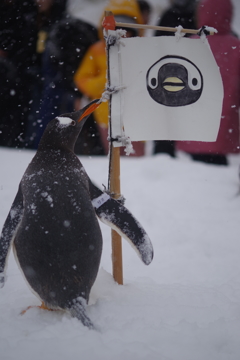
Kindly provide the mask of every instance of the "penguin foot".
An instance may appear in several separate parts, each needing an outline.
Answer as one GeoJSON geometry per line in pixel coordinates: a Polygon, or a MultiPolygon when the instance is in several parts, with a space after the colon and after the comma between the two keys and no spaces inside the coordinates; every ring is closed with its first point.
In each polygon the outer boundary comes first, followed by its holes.
{"type": "Polygon", "coordinates": [[[25,310],[21,311],[20,315],[24,315],[29,309],[33,308],[37,308],[50,311],[56,311],[56,310],[48,308],[43,301],[42,304],[39,306],[28,306],[25,310]]]}
{"type": "Polygon", "coordinates": [[[4,285],[5,277],[4,278],[4,273],[2,272],[0,272],[0,287],[1,289],[4,285]]]}
{"type": "Polygon", "coordinates": [[[84,326],[89,327],[87,328],[96,330],[95,326],[93,324],[90,319],[86,314],[86,311],[84,305],[83,305],[81,300],[77,299],[69,310],[72,317],[74,317],[80,320],[84,326]]]}

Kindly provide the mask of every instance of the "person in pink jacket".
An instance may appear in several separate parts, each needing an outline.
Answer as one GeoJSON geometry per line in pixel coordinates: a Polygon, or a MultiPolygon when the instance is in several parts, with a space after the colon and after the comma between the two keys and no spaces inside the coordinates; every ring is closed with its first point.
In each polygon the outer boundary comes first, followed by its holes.
{"type": "Polygon", "coordinates": [[[224,96],[220,128],[216,142],[199,142],[193,141],[177,142],[177,149],[184,151],[190,154],[194,160],[202,161],[208,163],[223,165],[227,165],[227,154],[240,153],[239,128],[240,87],[240,42],[237,37],[232,34],[231,23],[233,12],[233,8],[231,0],[201,0],[198,5],[197,12],[197,20],[198,28],[207,25],[216,28],[218,33],[212,36],[208,36],[208,40],[212,51],[220,70],[224,88],[224,96]]]}

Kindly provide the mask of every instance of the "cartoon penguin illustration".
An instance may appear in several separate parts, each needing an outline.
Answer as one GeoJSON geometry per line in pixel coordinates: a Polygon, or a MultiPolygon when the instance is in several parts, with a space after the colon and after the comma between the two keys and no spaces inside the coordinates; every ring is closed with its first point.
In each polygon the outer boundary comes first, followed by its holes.
{"type": "Polygon", "coordinates": [[[94,328],[93,324],[87,315],[85,305],[89,299],[89,294],[98,272],[102,249],[102,236],[97,217],[112,227],[132,243],[145,264],[149,264],[153,257],[153,249],[150,240],[145,231],[128,210],[119,202],[113,199],[106,193],[97,188],[90,180],[79,159],[74,153],[74,145],[83,126],[90,113],[99,105],[99,101],[95,100],[77,112],[59,116],[49,123],[41,139],[38,150],[25,172],[20,183],[18,192],[3,227],[0,239],[0,287],[4,286],[7,259],[11,245],[17,262],[32,291],[42,302],[41,308],[60,309],[70,313],[74,317],[78,318],[87,327],[94,328]]]}
{"type": "Polygon", "coordinates": [[[153,100],[160,104],[171,107],[184,106],[194,103],[200,98],[203,87],[203,78],[199,69],[189,60],[179,56],[165,56],[150,67],[147,73],[147,89],[153,100]]]}

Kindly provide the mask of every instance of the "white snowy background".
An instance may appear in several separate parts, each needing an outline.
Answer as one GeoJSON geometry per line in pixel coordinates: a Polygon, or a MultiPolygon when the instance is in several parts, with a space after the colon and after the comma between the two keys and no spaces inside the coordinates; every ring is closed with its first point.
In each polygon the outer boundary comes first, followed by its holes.
{"type": "MultiPolygon", "coordinates": [[[[4,288],[0,290],[0,360],[64,360],[68,359],[101,360],[240,360],[240,220],[240,193],[239,172],[240,156],[229,156],[230,166],[221,167],[194,162],[185,154],[178,152],[178,157],[174,160],[165,155],[147,156],[143,158],[121,158],[121,182],[122,192],[126,199],[126,205],[146,229],[153,243],[155,254],[152,264],[145,266],[130,246],[123,240],[124,286],[120,286],[113,282],[111,271],[111,247],[110,228],[101,224],[104,241],[104,245],[100,269],[96,282],[92,290],[87,312],[99,331],[88,330],[77,320],[61,312],[49,312],[34,308],[21,317],[20,312],[30,305],[39,305],[38,299],[31,293],[18,269],[12,254],[9,259],[7,281],[4,288]]],[[[0,229],[3,224],[15,195],[22,175],[34,155],[34,151],[0,148],[0,229]]],[[[108,165],[108,157],[80,157],[82,162],[91,178],[100,186],[107,183],[108,165]]],[[[86,4],[99,3],[100,1],[81,1],[86,4]]],[[[162,1],[150,1],[160,5],[162,1]]]]}

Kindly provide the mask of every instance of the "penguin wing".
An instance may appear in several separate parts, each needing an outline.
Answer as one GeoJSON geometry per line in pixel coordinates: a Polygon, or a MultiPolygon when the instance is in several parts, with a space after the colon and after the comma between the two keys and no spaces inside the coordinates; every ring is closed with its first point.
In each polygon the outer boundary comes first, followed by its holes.
{"type": "Polygon", "coordinates": [[[4,282],[5,278],[4,274],[6,267],[8,255],[9,255],[12,242],[18,226],[22,218],[23,212],[23,197],[21,189],[20,190],[20,186],[18,192],[14,200],[8,215],[3,226],[2,232],[0,238],[0,288],[4,286],[4,282]]]}
{"type": "Polygon", "coordinates": [[[145,264],[148,265],[150,264],[153,258],[153,249],[152,244],[146,232],[141,225],[135,218],[128,209],[124,206],[118,201],[110,197],[107,193],[103,192],[93,184],[91,182],[90,187],[90,191],[92,203],[96,213],[99,218],[102,222],[106,224],[116,231],[124,238],[129,241],[145,264]]]}

